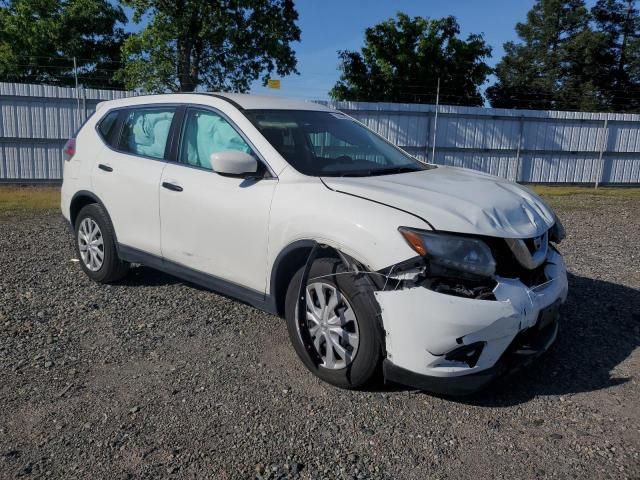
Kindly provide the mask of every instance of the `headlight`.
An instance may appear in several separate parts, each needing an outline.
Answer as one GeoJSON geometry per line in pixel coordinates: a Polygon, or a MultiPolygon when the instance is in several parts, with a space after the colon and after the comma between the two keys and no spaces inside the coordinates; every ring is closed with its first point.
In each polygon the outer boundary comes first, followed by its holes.
{"type": "Polygon", "coordinates": [[[398,229],[412,249],[422,256],[427,258],[431,264],[459,271],[482,276],[492,276],[495,272],[495,261],[489,247],[482,241],[477,239],[412,229],[404,227],[398,229]]]}
{"type": "Polygon", "coordinates": [[[559,218],[554,214],[555,221],[549,232],[549,237],[551,241],[555,243],[559,243],[565,238],[566,234],[565,229],[559,218]]]}

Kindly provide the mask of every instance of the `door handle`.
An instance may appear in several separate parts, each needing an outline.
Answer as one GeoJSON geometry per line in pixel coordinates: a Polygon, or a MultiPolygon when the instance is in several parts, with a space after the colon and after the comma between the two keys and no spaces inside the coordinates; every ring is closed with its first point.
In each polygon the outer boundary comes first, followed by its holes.
{"type": "Polygon", "coordinates": [[[173,183],[167,182],[163,182],[161,186],[171,191],[182,192],[183,190],[184,189],[180,186],[173,183]]]}
{"type": "Polygon", "coordinates": [[[111,166],[103,164],[99,164],[98,167],[100,169],[107,172],[112,172],[113,170],[113,168],[111,166]]]}

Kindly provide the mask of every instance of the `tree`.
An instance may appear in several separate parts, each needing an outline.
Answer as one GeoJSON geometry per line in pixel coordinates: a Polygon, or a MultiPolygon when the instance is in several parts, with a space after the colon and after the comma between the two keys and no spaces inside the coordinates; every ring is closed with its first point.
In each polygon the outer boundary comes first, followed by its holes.
{"type": "Polygon", "coordinates": [[[134,19],[137,23],[145,16],[149,15],[149,21],[140,33],[131,35],[125,43],[123,53],[126,60],[121,76],[128,88],[140,88],[152,92],[175,91],[192,91],[200,85],[213,90],[247,91],[252,82],[261,76],[265,84],[273,72],[284,75],[296,72],[296,58],[289,43],[300,40],[300,30],[295,22],[299,17],[291,0],[124,0],[134,11],[134,19]]]}
{"type": "Polygon", "coordinates": [[[557,109],[589,111],[637,111],[640,107],[640,23],[638,12],[634,7],[635,0],[598,0],[589,13],[582,0],[538,0],[527,16],[527,23],[517,23],[516,31],[522,41],[505,43],[505,55],[496,68],[497,83],[486,90],[493,107],[557,109]]]}
{"type": "Polygon", "coordinates": [[[442,89],[442,98],[445,103],[464,105],[482,105],[483,101],[480,89],[492,69],[484,62],[492,54],[481,35],[471,34],[464,40],[459,38],[460,28],[454,17],[431,20],[423,17],[412,18],[400,12],[395,17],[365,30],[365,44],[361,52],[339,51],[342,76],[330,92],[332,98],[342,100],[435,103],[437,82],[440,77],[442,89]]]}
{"type": "Polygon", "coordinates": [[[598,0],[596,4],[591,10],[597,30],[604,36],[604,47],[600,56],[599,69],[595,82],[601,91],[610,109],[616,111],[640,111],[640,16],[633,0],[598,0]]]}
{"type": "Polygon", "coordinates": [[[120,57],[120,49],[125,36],[122,25],[127,19],[121,7],[115,6],[107,0],[0,0],[0,81],[70,85],[75,84],[73,57],[77,59],[79,81],[85,86],[121,88],[122,84],[114,78],[120,57]]]}
{"type": "Polygon", "coordinates": [[[583,0],[539,0],[527,14],[527,22],[516,24],[516,31],[521,43],[507,42],[504,46],[505,54],[496,67],[497,83],[486,90],[492,106],[509,108],[578,109],[594,105],[584,105],[595,100],[594,86],[589,81],[594,69],[592,52],[601,47],[601,38],[589,28],[589,13],[583,0]]]}

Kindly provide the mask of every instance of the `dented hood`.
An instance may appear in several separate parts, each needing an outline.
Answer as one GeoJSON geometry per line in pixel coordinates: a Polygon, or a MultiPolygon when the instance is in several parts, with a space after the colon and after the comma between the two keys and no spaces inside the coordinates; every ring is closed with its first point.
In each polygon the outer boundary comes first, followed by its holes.
{"type": "Polygon", "coordinates": [[[424,219],[437,230],[505,238],[528,238],[540,235],[553,225],[555,218],[553,212],[536,194],[521,186],[498,177],[467,169],[441,166],[419,172],[367,177],[322,177],[325,184],[333,190],[357,196],[407,211],[424,219]]]}

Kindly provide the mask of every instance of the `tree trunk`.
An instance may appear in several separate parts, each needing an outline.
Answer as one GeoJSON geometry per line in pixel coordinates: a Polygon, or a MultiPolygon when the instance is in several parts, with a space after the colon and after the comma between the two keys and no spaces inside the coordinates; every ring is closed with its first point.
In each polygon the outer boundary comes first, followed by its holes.
{"type": "Polygon", "coordinates": [[[628,43],[628,38],[634,34],[634,30],[633,25],[632,16],[634,4],[634,0],[628,0],[628,4],[627,13],[625,17],[624,24],[622,30],[622,37],[618,67],[618,71],[621,78],[624,71],[624,67],[626,63],[626,58],[628,43]]]}
{"type": "Polygon", "coordinates": [[[183,38],[178,40],[178,71],[179,91],[184,92],[193,92],[199,83],[199,73],[202,44],[202,40],[199,36],[200,24],[200,17],[199,12],[192,12],[189,18],[188,29],[184,34],[183,38]]]}
{"type": "Polygon", "coordinates": [[[190,40],[178,39],[177,44],[177,68],[178,90],[181,92],[190,92],[194,90],[196,86],[192,80],[191,73],[191,55],[192,43],[190,40]]]}

